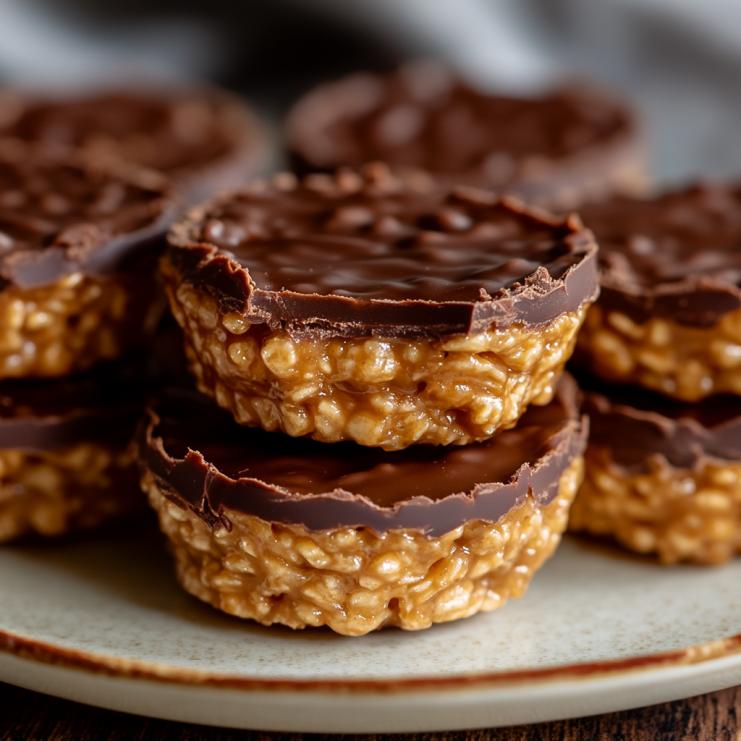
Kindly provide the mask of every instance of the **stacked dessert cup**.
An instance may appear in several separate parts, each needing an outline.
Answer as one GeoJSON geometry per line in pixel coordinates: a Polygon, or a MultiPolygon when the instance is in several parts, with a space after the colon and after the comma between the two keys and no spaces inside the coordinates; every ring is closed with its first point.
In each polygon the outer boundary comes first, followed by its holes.
{"type": "Polygon", "coordinates": [[[571,529],[612,537],[633,551],[656,555],[664,562],[722,563],[741,550],[741,299],[738,251],[741,244],[741,188],[732,185],[698,184],[645,200],[619,198],[586,207],[581,213],[600,243],[602,290],[600,300],[590,311],[579,339],[577,358],[592,430],[586,457],[586,480],[572,510],[571,529]]]}
{"type": "Polygon", "coordinates": [[[292,162],[298,172],[331,171],[341,166],[357,166],[370,161],[382,161],[397,168],[425,169],[439,180],[506,192],[550,209],[567,209],[616,192],[644,193],[648,180],[639,128],[631,109],[607,94],[581,86],[556,89],[526,98],[493,93],[469,83],[444,66],[430,62],[414,62],[387,74],[359,73],[316,87],[296,103],[287,120],[286,139],[292,162]]]}
{"type": "Polygon", "coordinates": [[[57,535],[98,525],[137,506],[136,475],[131,439],[146,400],[144,361],[133,357],[155,330],[163,307],[154,271],[172,208],[169,188],[157,174],[107,165],[79,155],[42,153],[15,142],[0,146],[0,313],[2,320],[0,350],[0,540],[5,541],[29,534],[57,535]]]}
{"type": "Polygon", "coordinates": [[[133,435],[157,376],[169,364],[154,363],[149,355],[165,304],[156,270],[169,227],[182,204],[213,194],[220,186],[242,182],[265,157],[265,140],[252,114],[239,102],[215,90],[132,92],[102,90],[79,97],[52,97],[7,90],[0,95],[0,444],[0,542],[28,535],[53,536],[94,527],[145,504],[137,483],[133,435]]]}
{"type": "Polygon", "coordinates": [[[71,149],[100,161],[121,162],[159,172],[171,182],[180,204],[191,205],[211,196],[223,188],[239,185],[268,166],[271,159],[271,151],[265,127],[248,106],[237,97],[217,88],[138,87],[104,88],[77,94],[47,94],[37,91],[0,91],[0,139],[18,140],[54,152],[66,152],[71,149]]]}
{"type": "Polygon", "coordinates": [[[172,228],[161,270],[172,312],[183,331],[189,367],[197,387],[173,388],[152,405],[137,438],[143,485],[173,550],[178,578],[186,591],[232,615],[294,627],[327,626],[344,635],[361,635],[388,625],[414,630],[496,608],[524,592],[532,576],[557,545],[581,479],[587,424],[579,412],[576,385],[562,370],[572,352],[580,324],[597,294],[597,248],[591,233],[574,217],[555,217],[486,191],[450,185],[439,179],[375,164],[328,174],[280,175],[219,197],[195,209],[172,228]]]}

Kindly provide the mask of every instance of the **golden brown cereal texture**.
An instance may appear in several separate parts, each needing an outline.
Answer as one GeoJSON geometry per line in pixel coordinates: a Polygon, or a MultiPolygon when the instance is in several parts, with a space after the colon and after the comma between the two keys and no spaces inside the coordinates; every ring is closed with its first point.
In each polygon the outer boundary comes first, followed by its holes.
{"type": "Polygon", "coordinates": [[[589,311],[578,341],[578,358],[589,366],[592,372],[607,380],[635,383],[684,401],[697,401],[715,393],[724,392],[741,394],[741,310],[729,312],[714,326],[707,328],[685,326],[662,318],[654,318],[642,324],[635,322],[623,313],[605,310],[596,304],[589,311]]]}
{"type": "Polygon", "coordinates": [[[721,462],[706,463],[698,470],[675,468],[658,456],[648,459],[649,467],[646,472],[628,472],[614,462],[609,450],[591,444],[587,449],[585,479],[572,508],[569,529],[613,538],[630,550],[640,553],[657,555],[662,562],[668,564],[686,561],[704,564],[721,564],[741,551],[741,463],[721,462]]]}
{"type": "Polygon", "coordinates": [[[496,522],[470,521],[437,538],[407,528],[378,533],[370,529],[349,527],[326,531],[308,531],[304,526],[275,524],[239,512],[227,511],[230,529],[221,524],[211,529],[201,517],[162,490],[149,472],[142,482],[173,550],[178,577],[185,590],[222,611],[268,625],[279,623],[294,628],[324,625],[341,634],[356,636],[390,625],[417,631],[438,622],[455,620],[498,608],[510,598],[522,596],[536,570],[556,548],[566,524],[569,506],[581,480],[583,465],[580,457],[562,474],[556,499],[541,508],[529,497],[496,522]]]}
{"type": "Polygon", "coordinates": [[[418,443],[461,444],[489,438],[496,430],[513,426],[530,403],[545,404],[551,400],[564,365],[571,353],[587,307],[560,316],[541,327],[492,330],[472,335],[456,335],[438,340],[363,338],[292,338],[287,332],[250,324],[237,314],[221,314],[215,301],[186,283],[176,286],[169,282],[167,286],[171,307],[186,336],[186,352],[200,390],[228,409],[239,423],[285,432],[292,436],[308,435],[325,443],[351,439],[360,444],[394,450],[418,443]]]}
{"type": "Polygon", "coordinates": [[[58,536],[80,530],[93,528],[115,517],[135,510],[145,502],[137,487],[132,450],[113,450],[108,447],[94,443],[81,443],[65,449],[40,452],[29,452],[18,450],[0,450],[0,544],[25,535],[58,536]]]}
{"type": "Polygon", "coordinates": [[[64,277],[51,284],[33,288],[7,287],[0,292],[0,378],[29,377],[55,377],[86,369],[99,362],[116,358],[154,332],[163,307],[154,283],[142,278],[136,278],[137,288],[133,290],[117,278],[96,278],[76,273],[64,277]]]}

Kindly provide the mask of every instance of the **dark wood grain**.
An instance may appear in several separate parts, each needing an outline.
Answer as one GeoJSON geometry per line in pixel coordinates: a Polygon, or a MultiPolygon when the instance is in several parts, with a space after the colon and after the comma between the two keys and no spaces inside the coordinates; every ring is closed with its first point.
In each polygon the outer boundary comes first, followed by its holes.
{"type": "MultiPolygon", "coordinates": [[[[573,720],[501,729],[434,734],[371,736],[358,737],[336,736],[339,740],[354,738],[384,741],[485,741],[593,741],[601,739],[620,741],[741,741],[741,687],[733,689],[642,709],[573,720]]],[[[47,741],[97,741],[104,738],[113,741],[208,741],[221,740],[261,741],[296,740],[317,741],[322,737],[233,731],[155,720],[97,709],[48,697],[0,683],[0,741],[47,741]]]]}

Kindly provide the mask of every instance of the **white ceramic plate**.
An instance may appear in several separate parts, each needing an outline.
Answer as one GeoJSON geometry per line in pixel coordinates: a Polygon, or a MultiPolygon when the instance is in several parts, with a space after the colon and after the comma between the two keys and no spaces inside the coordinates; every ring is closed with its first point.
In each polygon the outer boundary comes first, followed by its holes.
{"type": "Polygon", "coordinates": [[[0,680],[70,699],[119,710],[177,720],[256,729],[315,732],[366,732],[443,730],[525,723],[604,712],[680,698],[741,683],[741,559],[720,569],[668,568],[568,539],[536,579],[528,595],[498,612],[412,634],[392,629],[362,638],[343,638],[324,631],[295,632],[263,628],[218,614],[181,593],[175,584],[161,542],[150,533],[134,537],[116,533],[100,541],[0,549],[0,680]]]}

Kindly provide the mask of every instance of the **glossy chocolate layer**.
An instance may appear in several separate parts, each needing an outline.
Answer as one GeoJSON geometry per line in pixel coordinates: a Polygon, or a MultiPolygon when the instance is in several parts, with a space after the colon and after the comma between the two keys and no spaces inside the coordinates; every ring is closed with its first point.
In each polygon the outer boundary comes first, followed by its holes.
{"type": "Polygon", "coordinates": [[[389,75],[358,74],[318,87],[298,103],[286,124],[288,144],[302,170],[330,170],[343,165],[356,166],[376,159],[397,166],[421,168],[457,183],[519,191],[521,195],[536,197],[540,186],[570,185],[577,174],[584,179],[609,166],[635,146],[636,128],[631,114],[619,103],[587,90],[563,89],[530,98],[494,95],[470,86],[437,64],[410,64],[389,75]]]}
{"type": "Polygon", "coordinates": [[[576,387],[568,376],[562,382],[555,400],[546,407],[531,407],[515,429],[502,432],[488,442],[462,447],[415,446],[392,454],[351,444],[324,444],[239,426],[210,401],[187,390],[167,394],[150,410],[148,423],[142,427],[139,437],[141,467],[150,471],[170,496],[189,505],[208,522],[228,521],[230,509],[250,514],[272,522],[299,523],[316,530],[350,526],[367,526],[379,531],[397,528],[414,528],[434,534],[444,533],[473,518],[495,521],[530,494],[544,504],[556,496],[560,475],[583,450],[587,429],[577,410],[576,387]]]}
{"type": "Polygon", "coordinates": [[[696,468],[709,459],[741,461],[741,399],[734,397],[714,397],[695,404],[685,404],[639,388],[606,386],[601,383],[601,392],[585,390],[583,410],[590,416],[590,444],[608,448],[615,462],[632,470],[645,470],[652,456],[661,456],[674,466],[684,468],[696,468]]]}
{"type": "Polygon", "coordinates": [[[105,443],[118,446],[127,444],[130,440],[149,394],[144,378],[147,373],[145,360],[138,360],[106,366],[89,373],[52,380],[16,380],[0,382],[0,449],[14,449],[37,451],[67,447],[83,442],[105,443]]]}
{"type": "Polygon", "coordinates": [[[359,172],[342,171],[336,176],[310,176],[298,183],[289,176],[279,177],[271,184],[261,183],[205,205],[171,230],[169,258],[180,277],[220,300],[223,310],[244,313],[251,322],[286,328],[293,333],[322,332],[336,336],[435,336],[472,332],[519,323],[538,325],[581,306],[596,296],[596,244],[574,216],[562,220],[483,191],[435,186],[429,179],[394,175],[384,166],[374,165],[359,172]]]}
{"type": "Polygon", "coordinates": [[[138,90],[105,90],[67,97],[34,95],[11,91],[0,93],[0,138],[12,138],[54,149],[81,149],[99,158],[112,158],[165,173],[177,186],[181,194],[191,203],[208,197],[223,188],[235,186],[260,169],[266,158],[267,144],[262,128],[252,113],[234,96],[215,90],[142,89],[138,90]]]}
{"type": "Polygon", "coordinates": [[[699,184],[665,194],[652,200],[619,198],[586,206],[580,212],[585,224],[594,231],[599,245],[602,270],[602,291],[600,302],[605,308],[620,311],[639,321],[645,321],[651,317],[662,317],[685,325],[705,327],[714,325],[723,314],[741,308],[741,187],[716,184],[699,184]]]}
{"type": "Polygon", "coordinates": [[[50,283],[65,275],[78,272],[95,275],[123,272],[139,265],[139,258],[162,247],[167,224],[172,215],[172,205],[167,187],[157,174],[146,172],[123,170],[117,167],[101,166],[92,161],[77,157],[41,154],[17,143],[0,146],[0,287],[12,284],[22,287],[31,287],[50,283]]]}

